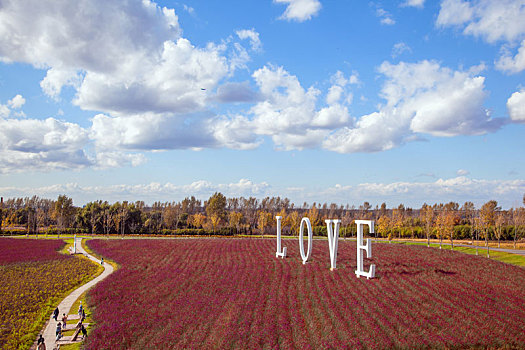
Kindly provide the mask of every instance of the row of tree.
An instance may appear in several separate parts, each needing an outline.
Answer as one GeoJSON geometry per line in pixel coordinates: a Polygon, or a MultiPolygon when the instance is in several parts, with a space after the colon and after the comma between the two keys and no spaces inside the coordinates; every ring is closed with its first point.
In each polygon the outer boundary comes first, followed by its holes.
{"type": "Polygon", "coordinates": [[[287,198],[269,197],[260,200],[253,197],[226,198],[222,193],[216,193],[204,202],[192,196],[178,202],[156,202],[147,207],[141,200],[134,203],[124,201],[111,204],[101,200],[90,202],[82,207],[75,207],[71,198],[61,194],[56,200],[37,198],[11,198],[0,203],[0,232],[8,233],[21,232],[33,233],[44,232],[50,233],[79,232],[97,234],[237,234],[265,234],[274,233],[276,228],[275,216],[282,216],[283,234],[297,235],[302,217],[309,217],[315,234],[326,235],[325,218],[341,218],[341,236],[351,236],[355,234],[354,219],[368,219],[376,221],[375,236],[390,238],[430,238],[449,239],[453,245],[453,239],[491,239],[516,241],[525,237],[525,207],[518,207],[503,211],[493,199],[477,209],[472,202],[466,202],[461,206],[455,202],[424,205],[419,209],[408,208],[401,204],[396,208],[387,208],[385,203],[373,208],[367,201],[357,207],[348,205],[305,203],[298,207],[287,198]]]}

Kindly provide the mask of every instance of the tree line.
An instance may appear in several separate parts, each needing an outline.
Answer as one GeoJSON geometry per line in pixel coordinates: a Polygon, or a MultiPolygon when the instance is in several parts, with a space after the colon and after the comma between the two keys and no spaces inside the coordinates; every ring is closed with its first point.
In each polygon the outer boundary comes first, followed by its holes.
{"type": "MultiPolygon", "coordinates": [[[[287,198],[271,197],[260,199],[252,197],[227,198],[219,191],[204,202],[192,196],[178,202],[156,202],[147,207],[143,201],[130,202],[126,201],[111,203],[100,200],[90,202],[81,207],[74,206],[71,198],[61,195],[55,200],[41,198],[37,196],[21,198],[11,198],[0,202],[0,234],[36,234],[40,233],[57,234],[66,233],[115,234],[161,234],[202,235],[275,234],[277,214],[282,217],[283,234],[298,235],[301,218],[309,217],[315,235],[326,235],[325,218],[341,218],[340,236],[347,237],[355,235],[354,219],[376,220],[376,227],[373,236],[390,239],[401,238],[419,238],[449,240],[453,244],[454,239],[514,240],[525,239],[525,208],[521,206],[503,211],[495,200],[490,200],[477,209],[471,201],[460,206],[457,202],[425,204],[420,208],[409,208],[401,204],[395,208],[387,208],[385,203],[374,207],[367,201],[358,206],[319,203],[296,205],[287,198]]],[[[522,202],[525,206],[525,194],[522,202]]]]}

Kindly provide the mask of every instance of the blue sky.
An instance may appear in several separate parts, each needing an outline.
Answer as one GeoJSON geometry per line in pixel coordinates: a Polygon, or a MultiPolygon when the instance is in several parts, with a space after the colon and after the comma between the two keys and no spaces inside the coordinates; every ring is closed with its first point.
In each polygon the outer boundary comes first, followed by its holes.
{"type": "Polygon", "coordinates": [[[280,0],[255,1],[64,1],[4,0],[0,9],[0,194],[5,197],[37,195],[52,198],[63,193],[72,197],[78,206],[95,199],[116,200],[173,201],[192,195],[205,200],[217,190],[228,196],[284,196],[299,204],[321,202],[357,205],[367,202],[395,207],[400,203],[417,208],[426,203],[472,200],[478,206],[493,198],[505,207],[520,205],[525,186],[525,0],[366,1],[280,0]]]}

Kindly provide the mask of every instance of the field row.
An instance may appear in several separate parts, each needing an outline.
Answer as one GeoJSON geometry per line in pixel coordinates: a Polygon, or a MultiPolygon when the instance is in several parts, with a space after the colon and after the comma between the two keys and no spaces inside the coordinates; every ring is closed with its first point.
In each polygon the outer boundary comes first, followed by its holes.
{"type": "Polygon", "coordinates": [[[89,302],[95,308],[93,316],[98,325],[88,339],[88,349],[136,349],[208,347],[221,348],[323,348],[368,347],[377,348],[408,347],[497,346],[506,345],[525,346],[525,311],[522,306],[525,301],[525,271],[521,268],[455,252],[422,247],[379,244],[374,245],[374,258],[370,261],[377,265],[377,278],[372,280],[355,278],[356,260],[356,243],[341,241],[339,247],[338,269],[331,272],[326,241],[314,241],[313,261],[305,265],[301,263],[297,240],[283,240],[288,249],[289,258],[275,259],[275,240],[237,239],[189,239],[184,240],[93,240],[88,243],[95,251],[116,261],[123,267],[89,293],[89,302]]]}

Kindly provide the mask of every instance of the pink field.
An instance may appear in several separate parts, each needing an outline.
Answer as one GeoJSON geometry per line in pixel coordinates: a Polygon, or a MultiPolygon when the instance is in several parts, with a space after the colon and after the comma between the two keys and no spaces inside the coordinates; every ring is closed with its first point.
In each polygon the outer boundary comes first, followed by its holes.
{"type": "Polygon", "coordinates": [[[39,240],[33,239],[30,240],[26,239],[2,238],[0,240],[0,265],[19,262],[40,261],[59,259],[65,259],[66,257],[58,252],[64,245],[64,241],[58,240],[51,240],[43,239],[39,240]]]}
{"type": "Polygon", "coordinates": [[[275,241],[255,239],[180,239],[176,240],[89,240],[89,247],[123,266],[89,293],[89,303],[94,306],[95,329],[88,337],[87,348],[92,349],[258,348],[416,348],[525,346],[525,269],[461,253],[416,246],[375,244],[373,262],[377,267],[377,279],[369,280],[355,278],[355,243],[339,241],[338,270],[330,271],[328,245],[327,241],[314,241],[313,261],[302,266],[297,241],[284,241],[290,256],[284,260],[275,258],[275,241]]]}

